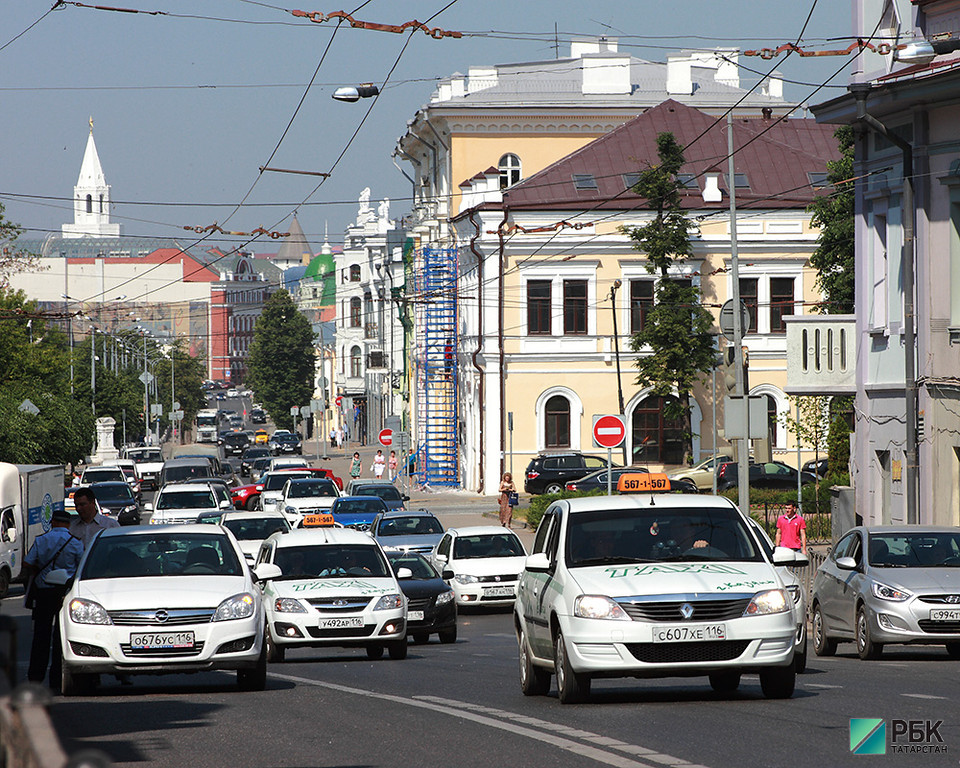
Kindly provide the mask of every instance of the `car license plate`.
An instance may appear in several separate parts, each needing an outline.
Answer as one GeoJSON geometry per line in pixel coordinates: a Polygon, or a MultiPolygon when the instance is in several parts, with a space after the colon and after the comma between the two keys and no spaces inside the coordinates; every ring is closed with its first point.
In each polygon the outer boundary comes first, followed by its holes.
{"type": "Polygon", "coordinates": [[[653,642],[698,642],[720,640],[726,639],[725,624],[699,624],[697,625],[673,625],[655,626],[652,631],[653,642]]]}
{"type": "Polygon", "coordinates": [[[940,621],[949,622],[960,621],[960,609],[931,609],[930,614],[930,620],[935,621],[940,621]]]}
{"type": "Polygon", "coordinates": [[[194,647],[195,639],[194,632],[145,633],[131,634],[130,639],[131,648],[135,650],[166,649],[190,649],[194,647]]]}
{"type": "Polygon", "coordinates": [[[413,621],[424,621],[424,611],[408,611],[408,620],[413,621]]]}
{"type": "Polygon", "coordinates": [[[483,589],[483,595],[486,597],[514,597],[514,591],[512,587],[492,587],[483,589]]]}
{"type": "Polygon", "coordinates": [[[363,627],[363,617],[344,617],[342,618],[334,618],[320,619],[318,624],[319,628],[324,629],[357,628],[363,627]]]}

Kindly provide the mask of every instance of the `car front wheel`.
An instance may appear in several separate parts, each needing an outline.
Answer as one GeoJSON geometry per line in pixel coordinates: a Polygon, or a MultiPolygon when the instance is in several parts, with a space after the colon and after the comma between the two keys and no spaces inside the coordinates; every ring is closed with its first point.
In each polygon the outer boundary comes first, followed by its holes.
{"type": "Polygon", "coordinates": [[[818,603],[813,606],[813,633],[814,649],[817,656],[825,657],[835,655],[837,648],[837,641],[829,638],[827,635],[821,609],[818,603]]]}
{"type": "Polygon", "coordinates": [[[582,702],[589,697],[591,682],[590,674],[576,673],[570,664],[562,631],[558,629],[555,639],[554,661],[558,692],[561,703],[566,704],[582,702]]]}
{"type": "Polygon", "coordinates": [[[391,641],[388,645],[388,651],[390,659],[395,660],[402,660],[407,658],[408,652],[408,641],[405,635],[401,640],[391,641]]]}
{"type": "Polygon", "coordinates": [[[759,674],[762,692],[766,698],[777,699],[789,698],[794,694],[796,679],[796,666],[792,663],[785,667],[772,667],[761,670],[759,674]]]}
{"type": "Polygon", "coordinates": [[[864,660],[880,659],[883,651],[883,645],[873,641],[869,621],[865,607],[861,605],[857,612],[856,627],[856,639],[858,655],[864,660]]]}
{"type": "Polygon", "coordinates": [[[739,687],[741,679],[741,672],[737,670],[718,672],[709,675],[709,682],[714,691],[723,694],[729,694],[735,692],[739,687]]]}
{"type": "Polygon", "coordinates": [[[238,669],[237,674],[238,686],[241,691],[262,691],[266,688],[267,672],[267,648],[265,642],[255,666],[248,669],[238,669]]]}
{"type": "Polygon", "coordinates": [[[266,660],[271,663],[282,663],[285,658],[285,649],[281,646],[279,646],[272,640],[268,629],[265,634],[264,641],[264,645],[266,649],[266,660]]]}

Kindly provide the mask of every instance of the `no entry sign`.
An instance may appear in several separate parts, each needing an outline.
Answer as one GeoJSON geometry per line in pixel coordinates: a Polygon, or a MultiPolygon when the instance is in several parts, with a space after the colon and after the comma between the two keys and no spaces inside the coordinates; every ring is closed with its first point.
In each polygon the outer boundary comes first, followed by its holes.
{"type": "Polygon", "coordinates": [[[389,429],[384,429],[379,432],[378,436],[378,440],[381,445],[388,447],[392,445],[393,441],[393,430],[389,429]]]}
{"type": "Polygon", "coordinates": [[[613,448],[622,444],[626,436],[626,430],[624,418],[619,415],[602,415],[594,417],[593,432],[594,441],[597,446],[608,448],[613,448]]]}

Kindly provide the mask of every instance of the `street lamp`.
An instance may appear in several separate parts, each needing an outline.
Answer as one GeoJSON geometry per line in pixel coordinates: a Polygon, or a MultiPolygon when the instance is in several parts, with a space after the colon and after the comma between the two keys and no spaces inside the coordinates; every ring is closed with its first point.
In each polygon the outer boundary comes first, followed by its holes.
{"type": "Polygon", "coordinates": [[[378,87],[372,84],[367,83],[356,86],[348,86],[337,88],[331,97],[336,100],[351,103],[355,102],[362,98],[368,98],[380,95],[378,87]]]}

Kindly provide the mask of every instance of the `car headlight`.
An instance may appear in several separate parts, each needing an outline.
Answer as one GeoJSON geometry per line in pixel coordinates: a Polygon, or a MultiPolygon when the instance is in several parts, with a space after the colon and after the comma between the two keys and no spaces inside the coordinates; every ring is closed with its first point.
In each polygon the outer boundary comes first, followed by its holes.
{"type": "Polygon", "coordinates": [[[455,579],[458,583],[463,584],[468,584],[477,583],[480,581],[476,576],[468,574],[456,574],[455,579]]]}
{"type": "Polygon", "coordinates": [[[575,599],[573,614],[578,617],[593,619],[630,620],[629,616],[625,612],[620,605],[607,596],[595,595],[580,595],[575,599]]]}
{"type": "Polygon", "coordinates": [[[758,593],[753,597],[744,612],[743,616],[774,614],[788,611],[790,608],[790,603],[786,591],[782,589],[774,589],[758,593]]]}
{"type": "Polygon", "coordinates": [[[454,600],[454,593],[451,589],[450,591],[444,592],[438,595],[436,599],[436,605],[439,606],[444,605],[454,600]]]}
{"type": "Polygon", "coordinates": [[[304,607],[298,600],[291,598],[277,598],[274,603],[274,610],[278,612],[301,613],[305,613],[308,611],[304,607]]]}
{"type": "Polygon", "coordinates": [[[402,594],[394,593],[382,596],[374,607],[374,611],[386,610],[390,610],[402,608],[404,603],[402,594]]]}
{"type": "Polygon", "coordinates": [[[791,584],[786,586],[786,589],[790,595],[792,599],[794,604],[799,604],[802,595],[800,585],[791,584]]]}
{"type": "Polygon", "coordinates": [[[255,604],[255,599],[250,593],[242,593],[229,598],[223,601],[218,607],[211,621],[223,621],[248,618],[253,615],[255,604]]]}
{"type": "Polygon", "coordinates": [[[98,603],[80,598],[75,598],[70,602],[69,609],[70,618],[73,622],[81,624],[102,624],[106,625],[113,624],[106,610],[98,603]]]}
{"type": "Polygon", "coordinates": [[[899,602],[903,602],[911,597],[911,593],[877,582],[872,583],[872,590],[875,597],[885,600],[899,602]]]}

